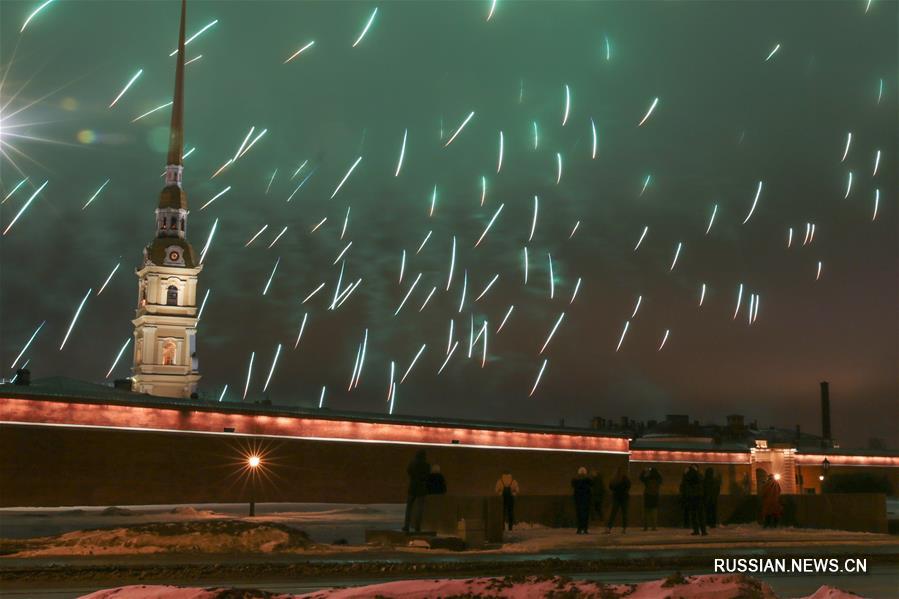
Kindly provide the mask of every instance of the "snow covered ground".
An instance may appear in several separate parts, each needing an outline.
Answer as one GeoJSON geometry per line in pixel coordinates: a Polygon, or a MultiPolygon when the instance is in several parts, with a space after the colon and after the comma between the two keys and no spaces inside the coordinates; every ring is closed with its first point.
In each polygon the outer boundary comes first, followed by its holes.
{"type": "MultiPolygon", "coordinates": [[[[557,577],[504,577],[492,578],[405,580],[358,587],[328,589],[302,595],[269,594],[259,591],[244,595],[233,589],[138,585],[98,591],[85,596],[85,599],[222,599],[234,597],[256,597],[272,599],[345,599],[376,597],[403,599],[429,599],[435,597],[496,597],[520,599],[542,599],[548,597],[575,597],[613,599],[657,599],[663,597],[671,599],[779,599],[767,584],[742,575],[705,575],[689,577],[672,576],[667,578],[634,584],[608,584],[557,577]]],[[[804,599],[850,599],[858,596],[831,587],[823,586],[804,599]]]]}

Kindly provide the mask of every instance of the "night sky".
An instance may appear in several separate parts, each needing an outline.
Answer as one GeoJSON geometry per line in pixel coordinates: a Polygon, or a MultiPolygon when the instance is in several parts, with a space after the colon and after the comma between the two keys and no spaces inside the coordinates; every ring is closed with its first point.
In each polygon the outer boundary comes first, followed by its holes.
{"type": "MultiPolygon", "coordinates": [[[[211,290],[198,330],[201,389],[209,398],[241,399],[251,351],[256,357],[247,401],[259,400],[279,342],[283,347],[267,393],[273,403],[316,406],[323,385],[329,408],[385,413],[391,360],[398,382],[423,343],[428,345],[404,382],[396,387],[395,414],[586,425],[592,415],[646,419],[682,412],[706,422],[739,412],[761,423],[820,433],[818,381],[830,380],[835,436],[846,445],[864,445],[871,436],[897,443],[896,408],[899,389],[899,249],[897,245],[897,37],[899,2],[838,2],[499,2],[490,21],[488,2],[188,2],[188,37],[217,18],[186,50],[186,94],[185,184],[191,209],[187,234],[199,254],[218,219],[200,278],[200,297],[211,290]],[[330,311],[341,264],[335,260],[347,244],[342,287],[363,278],[346,303],[330,311]],[[267,133],[223,173],[210,177],[237,152],[251,127],[267,133]],[[360,385],[347,392],[365,329],[369,337],[360,385]],[[483,338],[467,356],[472,315],[476,334],[487,319],[488,352],[482,369],[483,338]],[[442,374],[436,375],[447,354],[450,319],[459,345],[442,374]],[[452,287],[446,292],[453,235],[458,243],[452,287]],[[562,312],[564,319],[543,354],[539,350],[562,312]],[[360,155],[362,160],[332,200],[332,192],[360,155]],[[394,177],[405,130],[409,131],[400,175],[394,177]],[[750,295],[759,296],[757,319],[749,325],[750,295]],[[398,316],[393,314],[420,272],[421,278],[398,316]],[[362,41],[352,47],[376,6],[377,15],[362,41]],[[755,211],[744,225],[760,180],[764,183],[755,211]],[[502,211],[478,247],[473,246],[502,204],[502,211]],[[309,319],[297,350],[293,346],[305,312],[309,319]],[[540,198],[537,223],[530,243],[535,194],[540,198]],[[472,110],[475,114],[450,145],[445,145],[472,110]],[[285,65],[285,59],[314,39],[315,44],[285,65]],[[545,359],[549,361],[533,396],[528,397],[545,359]],[[738,317],[733,319],[740,283],[745,287],[738,317]],[[502,169],[497,173],[500,130],[504,141],[502,169]],[[528,246],[528,283],[524,284],[523,247],[528,246]],[[200,207],[229,185],[231,189],[201,212],[200,207]],[[815,223],[814,239],[804,245],[807,223],[815,223]],[[555,294],[550,298],[549,253],[552,257],[555,294]],[[501,332],[495,333],[510,305],[516,306],[501,332]],[[474,300],[497,273],[498,280],[479,301],[474,300]],[[302,300],[323,282],[325,288],[303,305],[302,300]],[[567,84],[571,111],[563,127],[567,84]],[[269,227],[249,246],[244,245],[265,224],[269,227]],[[459,312],[465,271],[468,292],[459,312]],[[598,134],[595,160],[591,118],[598,134]],[[655,98],[653,114],[638,126],[655,98]]],[[[6,371],[40,322],[47,321],[23,357],[35,378],[60,375],[100,382],[131,333],[142,248],[152,239],[168,134],[168,108],[132,123],[133,118],[171,100],[179,10],[176,2],[89,2],[57,0],[21,27],[40,2],[0,3],[2,87],[2,198],[27,176],[28,180],[0,208],[4,230],[43,181],[50,181],[0,241],[0,354],[6,371]],[[94,289],[62,352],[58,348],[86,290],[94,289]],[[111,109],[109,105],[139,68],[144,72],[111,109]],[[120,266],[101,296],[96,293],[118,262],[120,266]]],[[[131,345],[108,380],[130,374],[131,345]]]]}

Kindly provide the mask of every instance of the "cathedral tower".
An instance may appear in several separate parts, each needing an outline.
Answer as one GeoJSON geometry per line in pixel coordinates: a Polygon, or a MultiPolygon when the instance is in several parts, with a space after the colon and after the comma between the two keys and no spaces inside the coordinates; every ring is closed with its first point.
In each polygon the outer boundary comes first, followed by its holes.
{"type": "Polygon", "coordinates": [[[138,303],[134,323],[133,391],[167,397],[189,397],[195,392],[200,377],[196,352],[197,279],[202,268],[191,245],[187,240],[187,197],[182,188],[183,120],[183,88],[184,80],[186,0],[182,0],[177,60],[165,181],[156,212],[156,234],[152,242],[144,248],[143,265],[135,271],[139,281],[138,303]]]}

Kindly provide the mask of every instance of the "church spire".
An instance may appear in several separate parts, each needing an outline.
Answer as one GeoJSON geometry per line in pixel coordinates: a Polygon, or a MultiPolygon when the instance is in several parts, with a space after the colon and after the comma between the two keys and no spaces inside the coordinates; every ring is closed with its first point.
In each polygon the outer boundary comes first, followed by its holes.
{"type": "Polygon", "coordinates": [[[183,97],[185,54],[185,33],[186,11],[186,0],[182,0],[176,70],[170,128],[170,135],[166,171],[166,186],[175,185],[180,187],[181,183],[183,146],[183,97]]]}

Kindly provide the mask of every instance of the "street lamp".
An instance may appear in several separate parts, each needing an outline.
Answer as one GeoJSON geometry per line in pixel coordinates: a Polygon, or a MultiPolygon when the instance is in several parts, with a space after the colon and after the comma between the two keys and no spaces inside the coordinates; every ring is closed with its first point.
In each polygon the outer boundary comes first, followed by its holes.
{"type": "Polygon", "coordinates": [[[250,481],[250,491],[249,514],[250,518],[255,516],[255,481],[258,469],[262,463],[261,456],[254,454],[247,457],[247,467],[249,471],[250,481]]]}

